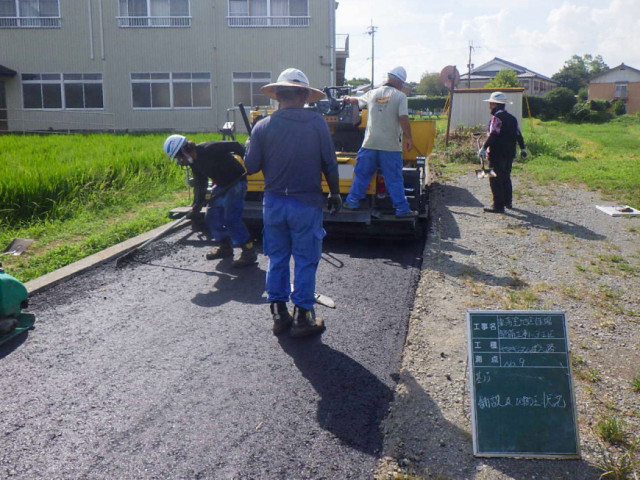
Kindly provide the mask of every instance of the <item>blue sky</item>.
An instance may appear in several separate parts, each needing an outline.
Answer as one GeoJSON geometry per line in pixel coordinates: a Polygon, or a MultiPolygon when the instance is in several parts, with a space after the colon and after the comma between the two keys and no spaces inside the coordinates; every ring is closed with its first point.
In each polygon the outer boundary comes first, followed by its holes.
{"type": "Polygon", "coordinates": [[[408,80],[418,82],[424,72],[440,72],[446,65],[456,65],[462,74],[467,71],[469,44],[473,43],[472,63],[478,66],[496,57],[521,65],[549,77],[558,72],[573,54],[601,55],[610,68],[623,63],[640,70],[640,0],[455,0],[451,1],[415,0],[340,0],[336,14],[337,34],[350,34],[350,57],[347,61],[346,78],[371,76],[371,36],[366,33],[372,22],[378,28],[375,37],[375,83],[382,81],[385,73],[396,65],[403,65],[408,73],[408,80]]]}

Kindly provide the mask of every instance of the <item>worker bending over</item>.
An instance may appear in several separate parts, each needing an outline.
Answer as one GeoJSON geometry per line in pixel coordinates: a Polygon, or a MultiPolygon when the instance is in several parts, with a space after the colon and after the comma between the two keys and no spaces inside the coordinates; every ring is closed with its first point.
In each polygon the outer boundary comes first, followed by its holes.
{"type": "Polygon", "coordinates": [[[273,332],[277,335],[290,330],[291,337],[301,337],[324,332],[325,326],[321,318],[316,318],[314,309],[316,274],[322,251],[322,239],[326,234],[323,228],[323,195],[321,185],[323,172],[330,189],[329,208],[331,213],[340,210],[342,203],[339,193],[338,166],[333,144],[327,124],[317,112],[304,108],[305,102],[315,102],[324,97],[324,93],[310,86],[306,75],[298,69],[290,68],[283,71],[276,82],[262,87],[262,93],[279,102],[279,110],[257,123],[252,131],[245,161],[248,174],[263,171],[265,184],[263,204],[263,249],[269,260],[266,281],[267,300],[270,304],[273,321],[273,332]],[[294,260],[294,289],[291,293],[290,272],[291,255],[294,260]],[[293,318],[286,305],[290,299],[294,305],[293,318]]]}
{"type": "Polygon", "coordinates": [[[229,141],[204,142],[197,145],[182,135],[171,135],[164,142],[163,151],[180,165],[189,167],[192,171],[194,183],[194,198],[188,218],[196,218],[205,204],[208,182],[210,178],[215,185],[209,203],[205,221],[210,235],[218,245],[205,257],[210,260],[233,257],[233,247],[241,247],[241,256],[233,262],[233,267],[241,267],[257,263],[257,254],[249,233],[242,219],[247,183],[245,169],[233,154],[244,156],[245,150],[241,143],[229,141]]]}
{"type": "Polygon", "coordinates": [[[401,90],[406,80],[406,70],[402,67],[396,67],[387,73],[387,80],[385,84],[358,97],[345,96],[342,101],[358,104],[361,109],[368,109],[368,115],[364,141],[358,152],[353,181],[344,205],[348,209],[358,209],[360,201],[365,195],[372,176],[379,167],[382,171],[386,186],[395,209],[396,218],[417,217],[417,212],[410,209],[404,190],[402,151],[402,141],[403,137],[408,152],[413,148],[411,131],[408,116],[408,104],[407,97],[401,90]]]}

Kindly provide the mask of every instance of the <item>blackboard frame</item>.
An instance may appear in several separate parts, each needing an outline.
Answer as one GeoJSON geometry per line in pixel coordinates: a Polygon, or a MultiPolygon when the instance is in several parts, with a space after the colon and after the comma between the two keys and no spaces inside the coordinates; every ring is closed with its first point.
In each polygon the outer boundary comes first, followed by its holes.
{"type": "MultiPolygon", "coordinates": [[[[571,355],[568,331],[566,325],[566,312],[537,310],[533,311],[517,310],[467,310],[468,357],[472,434],[474,457],[505,457],[555,459],[580,459],[580,446],[574,389],[572,384],[571,355]],[[566,377],[567,398],[571,400],[570,413],[564,413],[564,417],[570,417],[568,437],[575,442],[568,451],[557,452],[551,451],[503,451],[499,449],[486,448],[485,444],[490,443],[482,440],[478,425],[479,417],[477,409],[478,405],[476,386],[476,368],[474,354],[474,339],[483,339],[479,337],[475,337],[472,328],[472,320],[482,318],[494,318],[497,325],[499,316],[507,316],[528,318],[533,317],[561,318],[563,338],[553,340],[563,342],[564,352],[556,352],[566,355],[566,363],[561,368],[556,367],[548,368],[542,365],[529,367],[539,375],[543,368],[547,368],[546,372],[560,372],[560,379],[566,377]]],[[[507,372],[510,366],[500,364],[501,368],[485,366],[478,367],[483,372],[487,372],[489,368],[498,369],[497,372],[507,372]]],[[[513,373],[518,370],[520,366],[514,366],[513,373]]],[[[504,362],[501,356],[500,363],[504,362]]],[[[511,375],[519,375],[515,373],[511,375]]]]}

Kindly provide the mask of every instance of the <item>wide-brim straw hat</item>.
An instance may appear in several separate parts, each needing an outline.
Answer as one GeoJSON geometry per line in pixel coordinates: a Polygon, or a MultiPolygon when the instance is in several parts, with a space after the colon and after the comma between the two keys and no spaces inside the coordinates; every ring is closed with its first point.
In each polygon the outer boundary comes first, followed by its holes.
{"type": "Polygon", "coordinates": [[[489,99],[487,99],[483,100],[483,101],[491,103],[500,104],[512,104],[513,102],[507,100],[507,99],[506,95],[502,92],[496,91],[491,94],[489,99]]]}
{"type": "Polygon", "coordinates": [[[263,93],[270,98],[277,100],[276,93],[278,87],[292,87],[305,89],[310,92],[307,101],[310,103],[316,102],[325,97],[325,93],[318,89],[311,87],[305,74],[300,70],[293,68],[288,68],[279,75],[277,82],[265,85],[261,89],[262,93],[263,93]]]}

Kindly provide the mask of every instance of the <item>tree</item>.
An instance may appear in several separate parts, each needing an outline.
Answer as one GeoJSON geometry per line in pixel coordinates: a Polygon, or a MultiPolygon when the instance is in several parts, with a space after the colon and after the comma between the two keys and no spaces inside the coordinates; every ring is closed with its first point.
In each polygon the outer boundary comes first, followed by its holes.
{"type": "Polygon", "coordinates": [[[420,81],[417,85],[415,89],[416,93],[421,95],[432,96],[443,96],[448,94],[448,90],[440,84],[440,74],[436,73],[431,73],[425,72],[421,77],[420,81]]]}
{"type": "Polygon", "coordinates": [[[521,86],[515,71],[510,69],[501,69],[496,75],[490,82],[485,85],[485,88],[504,88],[519,87],[521,86]]]}
{"type": "Polygon", "coordinates": [[[581,88],[585,87],[591,77],[610,69],[604,62],[600,55],[593,56],[589,54],[583,55],[583,57],[574,54],[570,59],[566,61],[562,69],[551,77],[552,79],[559,82],[561,86],[566,87],[570,89],[577,94],[581,88]]]}
{"type": "Polygon", "coordinates": [[[549,109],[548,114],[550,114],[551,118],[555,118],[568,115],[571,111],[573,107],[577,102],[574,92],[568,88],[564,87],[560,87],[552,89],[543,96],[548,103],[549,109]]]}
{"type": "Polygon", "coordinates": [[[363,85],[368,85],[371,83],[369,79],[365,78],[353,78],[345,81],[345,85],[348,85],[353,87],[356,88],[363,85]]]}

